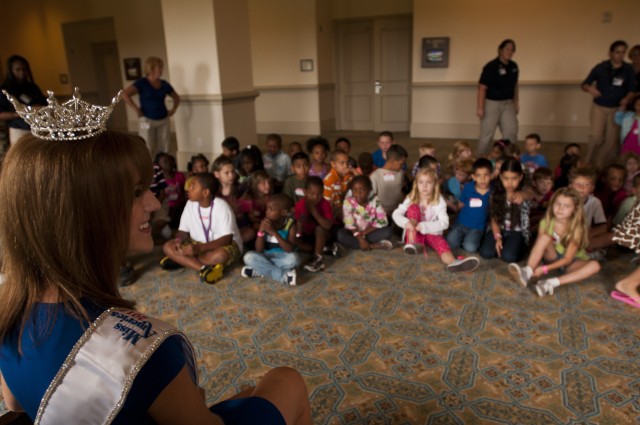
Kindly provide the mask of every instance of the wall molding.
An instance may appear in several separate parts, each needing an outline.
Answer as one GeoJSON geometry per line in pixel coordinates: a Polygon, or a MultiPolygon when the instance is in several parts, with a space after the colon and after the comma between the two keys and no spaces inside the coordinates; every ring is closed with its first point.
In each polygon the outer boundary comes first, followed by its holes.
{"type": "Polygon", "coordinates": [[[335,90],[337,84],[333,83],[324,83],[320,84],[308,84],[286,85],[269,85],[255,86],[256,91],[273,91],[296,90],[335,90]]]}
{"type": "MultiPolygon", "coordinates": [[[[420,82],[413,82],[411,86],[414,88],[448,87],[467,87],[471,86],[475,87],[478,85],[478,81],[437,81],[439,82],[431,81],[422,81],[420,82]]],[[[579,87],[583,80],[522,80],[517,84],[521,87],[532,86],[574,86],[579,87]]]]}
{"type": "Polygon", "coordinates": [[[197,104],[198,103],[223,103],[234,102],[251,101],[258,97],[260,94],[256,89],[251,91],[237,92],[218,94],[180,94],[181,101],[197,104]]]}

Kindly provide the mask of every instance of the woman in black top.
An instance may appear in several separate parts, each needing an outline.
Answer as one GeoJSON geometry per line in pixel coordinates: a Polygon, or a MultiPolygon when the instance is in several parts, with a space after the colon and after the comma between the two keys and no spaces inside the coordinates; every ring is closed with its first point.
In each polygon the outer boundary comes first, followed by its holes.
{"type": "Polygon", "coordinates": [[[516,63],[511,60],[516,50],[515,41],[506,38],[498,47],[498,57],[484,66],[479,82],[477,100],[477,115],[481,121],[481,127],[477,155],[486,153],[495,132],[496,127],[500,128],[503,139],[508,139],[513,143],[517,143],[517,136],[518,126],[517,115],[519,111],[518,88],[519,69],[516,63]]]}
{"type": "MultiPolygon", "coordinates": [[[[7,62],[7,75],[1,87],[0,88],[6,91],[17,99],[22,103],[30,106],[39,105],[46,105],[46,99],[39,87],[34,83],[29,64],[25,58],[17,55],[12,55],[7,62]]],[[[23,119],[19,117],[14,108],[5,96],[0,96],[0,120],[6,120],[9,128],[9,140],[11,144],[15,143],[23,136],[30,133],[30,127],[23,119]]]]}

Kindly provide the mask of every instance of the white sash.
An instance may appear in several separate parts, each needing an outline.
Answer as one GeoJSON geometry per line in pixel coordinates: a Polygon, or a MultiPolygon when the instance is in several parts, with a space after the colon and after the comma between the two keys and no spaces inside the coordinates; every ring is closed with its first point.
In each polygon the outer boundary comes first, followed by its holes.
{"type": "Polygon", "coordinates": [[[76,343],[45,393],[38,410],[34,424],[50,425],[59,424],[110,424],[123,406],[137,373],[160,345],[171,335],[179,335],[186,360],[194,384],[198,382],[196,365],[193,348],[184,335],[171,325],[132,310],[111,308],[101,314],[76,343]]]}

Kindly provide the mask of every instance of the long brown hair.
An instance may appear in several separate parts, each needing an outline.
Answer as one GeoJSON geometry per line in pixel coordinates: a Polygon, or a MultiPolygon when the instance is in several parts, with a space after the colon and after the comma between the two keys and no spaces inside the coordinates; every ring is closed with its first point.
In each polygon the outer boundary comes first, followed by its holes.
{"type": "Polygon", "coordinates": [[[47,289],[54,288],[58,291],[58,302],[63,302],[70,313],[79,318],[89,319],[81,301],[82,297],[100,306],[132,308],[135,303],[122,299],[117,286],[119,268],[128,249],[132,206],[140,182],[148,189],[152,175],[152,161],[143,140],[138,137],[116,132],[105,132],[91,138],[77,141],[46,141],[30,136],[11,147],[5,158],[0,176],[0,197],[3,203],[0,213],[0,245],[2,249],[2,269],[4,284],[0,286],[0,341],[16,326],[20,326],[20,338],[33,308],[47,289]]]}

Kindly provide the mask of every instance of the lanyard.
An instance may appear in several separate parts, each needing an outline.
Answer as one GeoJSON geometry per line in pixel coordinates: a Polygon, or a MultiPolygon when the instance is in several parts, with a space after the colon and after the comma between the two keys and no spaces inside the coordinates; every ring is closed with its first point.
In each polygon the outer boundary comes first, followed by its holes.
{"type": "Polygon", "coordinates": [[[205,227],[204,222],[204,221],[200,212],[200,208],[198,205],[198,210],[201,223],[205,236],[206,241],[208,244],[209,240],[209,232],[210,232],[213,219],[212,218],[212,210],[214,203],[213,199],[210,207],[209,218],[209,222],[208,227],[205,227]]]}

